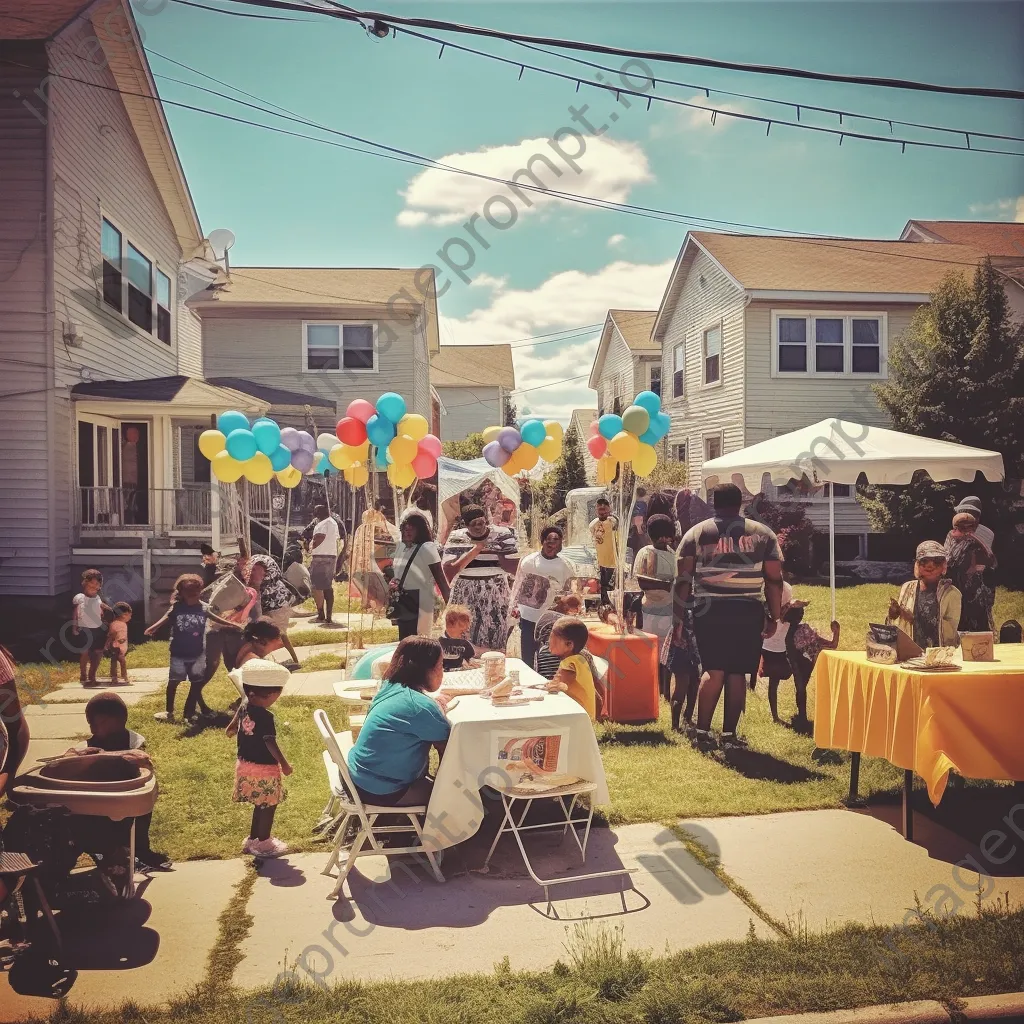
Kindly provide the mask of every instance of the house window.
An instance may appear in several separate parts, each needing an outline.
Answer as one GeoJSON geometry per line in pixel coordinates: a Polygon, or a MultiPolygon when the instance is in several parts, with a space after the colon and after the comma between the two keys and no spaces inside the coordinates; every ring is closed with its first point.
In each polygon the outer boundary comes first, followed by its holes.
{"type": "Polygon", "coordinates": [[[171,278],[154,265],[153,261],[123,236],[122,232],[104,217],[101,223],[102,295],[105,304],[123,315],[133,324],[168,345],[172,344],[171,307],[171,278]]]}
{"type": "Polygon", "coordinates": [[[773,317],[773,375],[838,376],[884,376],[886,325],[886,314],[858,315],[841,313],[780,315],[776,313],[773,317]]]}
{"type": "Polygon", "coordinates": [[[713,435],[704,439],[705,452],[704,457],[705,461],[709,461],[719,458],[722,454],[723,443],[721,435],[713,435]]]}
{"type": "Polygon", "coordinates": [[[660,364],[652,364],[650,368],[650,378],[649,389],[656,395],[661,396],[661,379],[662,369],[660,364]]]}
{"type": "Polygon", "coordinates": [[[687,459],[687,446],[684,442],[675,446],[675,451],[676,461],[680,463],[686,463],[687,459]]]}
{"type": "Polygon", "coordinates": [[[703,332],[704,385],[720,382],[721,366],[721,346],[722,334],[720,325],[703,332]]]}
{"type": "Polygon", "coordinates": [[[305,324],[305,369],[309,371],[334,371],[343,370],[371,372],[377,370],[376,328],[372,323],[309,323],[305,324]]]}
{"type": "Polygon", "coordinates": [[[684,396],[685,378],[685,346],[681,344],[676,346],[673,351],[673,397],[678,398],[684,396]]]}

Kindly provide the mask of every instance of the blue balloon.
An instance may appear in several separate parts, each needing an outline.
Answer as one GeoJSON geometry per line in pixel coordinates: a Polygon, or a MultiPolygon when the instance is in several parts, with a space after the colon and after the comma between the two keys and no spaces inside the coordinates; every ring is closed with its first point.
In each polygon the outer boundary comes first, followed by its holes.
{"type": "Polygon", "coordinates": [[[242,462],[246,461],[254,457],[258,450],[256,439],[251,431],[246,428],[237,428],[227,435],[226,444],[226,449],[231,457],[242,462]]]}
{"type": "Polygon", "coordinates": [[[546,437],[546,428],[543,422],[538,419],[525,420],[520,429],[520,433],[523,441],[535,447],[539,447],[544,441],[546,437]]]}
{"type": "Polygon", "coordinates": [[[387,469],[388,461],[387,448],[377,448],[375,459],[377,469],[382,471],[387,469]]]}
{"type": "Polygon", "coordinates": [[[670,418],[665,412],[659,412],[651,417],[651,421],[648,433],[653,432],[659,440],[667,434],[671,424],[670,418]]]}
{"type": "Polygon", "coordinates": [[[386,448],[396,435],[395,425],[389,419],[382,415],[372,415],[366,423],[367,436],[371,444],[378,448],[386,448]]]}
{"type": "Polygon", "coordinates": [[[217,428],[226,436],[233,431],[238,429],[249,430],[249,422],[246,416],[240,412],[236,411],[227,411],[218,415],[217,422],[217,428]]]}
{"type": "Polygon", "coordinates": [[[606,414],[601,416],[598,422],[600,435],[609,440],[613,438],[624,429],[621,417],[614,414],[606,414]]]}
{"type": "Polygon", "coordinates": [[[645,409],[652,418],[661,411],[661,400],[659,396],[652,391],[646,390],[637,395],[632,404],[639,406],[645,409]]]}
{"type": "Polygon", "coordinates": [[[281,430],[276,422],[268,418],[261,418],[253,423],[251,431],[256,440],[258,450],[269,456],[273,455],[281,444],[281,430]]]}
{"type": "Polygon", "coordinates": [[[405,400],[395,392],[386,392],[377,400],[376,407],[378,415],[387,419],[393,424],[397,425],[406,414],[407,408],[405,400]]]}
{"type": "Polygon", "coordinates": [[[659,435],[653,428],[649,428],[646,432],[639,436],[639,440],[641,443],[653,446],[660,440],[662,435],[659,435]]]}
{"type": "Polygon", "coordinates": [[[326,477],[331,472],[336,470],[329,461],[328,452],[323,449],[319,449],[319,450],[323,457],[317,465],[316,472],[326,477]]]}
{"type": "Polygon", "coordinates": [[[271,465],[276,473],[287,468],[291,465],[292,453],[284,444],[280,444],[276,450],[269,455],[271,465]]]}

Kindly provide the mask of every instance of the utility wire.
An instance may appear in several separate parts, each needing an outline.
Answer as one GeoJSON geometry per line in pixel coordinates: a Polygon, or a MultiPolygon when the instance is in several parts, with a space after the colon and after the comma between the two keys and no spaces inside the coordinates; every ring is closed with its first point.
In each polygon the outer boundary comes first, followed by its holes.
{"type": "Polygon", "coordinates": [[[508,42],[522,42],[580,51],[669,63],[699,66],[741,72],[828,82],[943,94],[995,98],[1024,99],[1024,91],[1002,88],[948,85],[896,78],[838,74],[790,67],[739,62],[661,51],[653,51],[519,33],[436,19],[409,17],[371,11],[361,11],[348,7],[323,8],[279,0],[230,0],[242,5],[315,14],[363,24],[380,22],[383,27],[391,28],[400,26],[444,31],[498,39],[508,42]]]}

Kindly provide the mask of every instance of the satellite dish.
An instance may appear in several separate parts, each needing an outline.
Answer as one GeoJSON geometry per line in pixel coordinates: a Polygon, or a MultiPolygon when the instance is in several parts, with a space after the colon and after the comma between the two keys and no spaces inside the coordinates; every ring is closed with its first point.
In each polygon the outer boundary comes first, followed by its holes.
{"type": "Polygon", "coordinates": [[[217,259],[221,259],[225,257],[228,251],[234,244],[236,239],[234,233],[228,229],[216,229],[209,233],[208,239],[217,259]]]}

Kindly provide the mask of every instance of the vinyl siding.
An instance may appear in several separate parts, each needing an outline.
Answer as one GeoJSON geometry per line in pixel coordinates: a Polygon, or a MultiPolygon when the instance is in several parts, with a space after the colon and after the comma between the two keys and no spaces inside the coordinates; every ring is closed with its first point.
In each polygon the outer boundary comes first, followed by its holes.
{"type": "MultiPolygon", "coordinates": [[[[332,371],[303,372],[302,320],[366,319],[347,315],[344,310],[325,314],[322,309],[307,317],[290,311],[265,311],[226,316],[224,309],[201,311],[204,367],[205,377],[234,376],[335,402],[338,416],[356,397],[374,401],[385,392],[393,390],[405,398],[411,411],[430,417],[429,368],[425,355],[419,356],[415,337],[416,327],[412,319],[389,321],[397,340],[391,344],[379,344],[378,371],[359,373],[332,371]]],[[[318,429],[330,429],[334,423],[321,425],[318,420],[318,429]]]]}
{"type": "Polygon", "coordinates": [[[46,596],[52,593],[52,530],[49,494],[54,476],[48,421],[53,379],[48,357],[47,270],[49,226],[47,190],[47,127],[22,102],[28,97],[43,115],[43,103],[33,94],[45,74],[46,58],[43,44],[0,43],[0,122],[0,369],[3,375],[0,406],[0,477],[5,485],[0,492],[0,595],[46,596]],[[31,65],[36,71],[14,65],[31,65]]]}
{"type": "Polygon", "coordinates": [[[692,258],[678,301],[668,313],[662,337],[662,390],[663,408],[673,420],[668,437],[669,457],[674,459],[677,444],[686,444],[690,487],[702,487],[703,437],[720,432],[723,437],[723,454],[733,451],[750,442],[745,435],[743,416],[744,392],[744,294],[716,264],[701,251],[692,258]],[[722,329],[721,380],[717,385],[703,387],[702,347],[704,330],[720,325],[722,329]],[[685,394],[680,398],[673,397],[673,372],[674,348],[681,343],[685,346],[685,394]]]}
{"type": "MultiPolygon", "coordinates": [[[[889,346],[909,322],[918,306],[907,304],[858,304],[754,301],[746,309],[746,444],[754,444],[832,416],[884,427],[890,425],[889,417],[879,406],[872,389],[877,380],[813,378],[775,378],[771,377],[772,311],[784,309],[847,312],[883,312],[887,314],[889,346]]],[[[839,501],[835,505],[837,534],[859,534],[871,532],[866,515],[857,501],[839,501]]],[[[808,504],[808,515],[817,528],[828,531],[828,503],[821,501],[808,504]]]]}
{"type": "Polygon", "coordinates": [[[482,431],[490,426],[500,425],[502,412],[501,389],[497,387],[453,387],[437,386],[436,390],[444,407],[441,419],[441,441],[463,440],[470,434],[482,431]]]}

